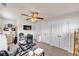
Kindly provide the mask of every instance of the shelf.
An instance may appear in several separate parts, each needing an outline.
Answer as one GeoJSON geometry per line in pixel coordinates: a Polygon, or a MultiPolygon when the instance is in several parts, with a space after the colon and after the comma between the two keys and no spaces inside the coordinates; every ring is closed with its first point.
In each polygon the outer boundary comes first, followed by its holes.
{"type": "Polygon", "coordinates": [[[76,55],[79,55],[79,32],[74,31],[74,53],[72,54],[76,55]]]}

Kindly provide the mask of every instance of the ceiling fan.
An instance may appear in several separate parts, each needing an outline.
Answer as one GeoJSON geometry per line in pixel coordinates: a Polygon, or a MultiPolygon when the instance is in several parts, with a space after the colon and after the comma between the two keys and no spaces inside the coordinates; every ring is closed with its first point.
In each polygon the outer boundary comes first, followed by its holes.
{"type": "Polygon", "coordinates": [[[37,21],[38,19],[43,20],[45,18],[39,17],[39,13],[37,12],[31,12],[31,15],[29,15],[22,13],[21,15],[29,17],[25,20],[37,21]]]}

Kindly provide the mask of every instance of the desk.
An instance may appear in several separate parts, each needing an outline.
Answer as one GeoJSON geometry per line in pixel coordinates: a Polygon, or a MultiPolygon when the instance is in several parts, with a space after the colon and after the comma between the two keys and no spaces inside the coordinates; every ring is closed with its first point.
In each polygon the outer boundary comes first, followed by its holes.
{"type": "Polygon", "coordinates": [[[34,50],[35,55],[38,56],[44,56],[44,50],[41,48],[36,48],[38,49],[34,50]]]}

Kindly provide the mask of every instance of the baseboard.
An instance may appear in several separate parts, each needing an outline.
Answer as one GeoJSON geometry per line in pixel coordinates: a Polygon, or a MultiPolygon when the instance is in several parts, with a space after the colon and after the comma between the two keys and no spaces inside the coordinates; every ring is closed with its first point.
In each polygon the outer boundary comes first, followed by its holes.
{"type": "MultiPolygon", "coordinates": [[[[42,42],[49,44],[50,46],[54,46],[54,45],[49,42],[45,41],[39,41],[42,42]]],[[[68,52],[72,54],[74,54],[72,52],[62,48],[55,46],[55,47],[59,48],[68,52]]]]}

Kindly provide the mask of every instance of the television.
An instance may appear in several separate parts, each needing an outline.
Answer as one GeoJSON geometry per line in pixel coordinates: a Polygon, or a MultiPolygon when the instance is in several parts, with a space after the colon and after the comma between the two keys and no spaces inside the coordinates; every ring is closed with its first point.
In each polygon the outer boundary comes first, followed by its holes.
{"type": "Polygon", "coordinates": [[[23,30],[31,30],[32,29],[31,25],[23,25],[23,30]]]}

